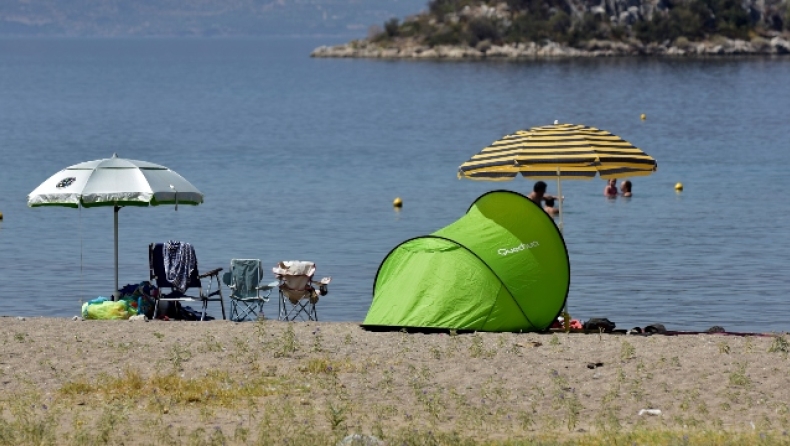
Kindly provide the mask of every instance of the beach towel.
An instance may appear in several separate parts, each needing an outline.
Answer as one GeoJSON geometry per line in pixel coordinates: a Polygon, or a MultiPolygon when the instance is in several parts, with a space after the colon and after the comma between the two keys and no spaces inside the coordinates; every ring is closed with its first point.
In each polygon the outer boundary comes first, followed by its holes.
{"type": "Polygon", "coordinates": [[[281,292],[295,305],[301,298],[309,298],[311,303],[315,304],[318,300],[318,294],[310,284],[312,276],[315,273],[316,267],[314,263],[306,261],[281,261],[272,269],[277,278],[282,280],[280,288],[281,292]]]}
{"type": "Polygon", "coordinates": [[[277,276],[297,276],[302,275],[312,277],[316,269],[315,264],[307,261],[281,261],[273,269],[274,274],[277,276]]]}
{"type": "Polygon", "coordinates": [[[196,256],[193,248],[191,244],[172,240],[163,244],[163,255],[166,280],[173,284],[174,289],[181,293],[185,292],[189,284],[189,277],[197,267],[196,256]]]}

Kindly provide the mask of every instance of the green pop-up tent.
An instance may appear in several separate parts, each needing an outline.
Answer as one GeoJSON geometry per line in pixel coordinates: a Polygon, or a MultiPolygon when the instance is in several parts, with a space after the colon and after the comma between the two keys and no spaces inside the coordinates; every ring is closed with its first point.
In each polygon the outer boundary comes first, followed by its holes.
{"type": "Polygon", "coordinates": [[[503,332],[508,331],[539,331],[547,329],[561,312],[567,297],[570,281],[570,265],[564,241],[552,218],[526,196],[510,191],[493,191],[479,197],[462,218],[430,235],[407,240],[391,250],[379,267],[374,283],[372,304],[363,323],[366,328],[403,327],[503,332]]]}

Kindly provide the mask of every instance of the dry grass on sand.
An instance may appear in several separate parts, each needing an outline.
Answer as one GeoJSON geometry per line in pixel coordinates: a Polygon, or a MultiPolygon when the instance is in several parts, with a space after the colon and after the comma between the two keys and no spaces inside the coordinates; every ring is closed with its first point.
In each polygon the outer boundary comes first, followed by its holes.
{"type": "Polygon", "coordinates": [[[635,336],[564,334],[429,334],[394,332],[368,332],[353,323],[197,322],[70,321],[65,319],[4,317],[0,319],[0,444],[280,444],[331,445],[351,433],[373,435],[390,445],[447,444],[788,444],[790,389],[787,385],[789,345],[785,337],[743,337],[712,335],[676,336],[635,336]],[[659,409],[660,415],[639,414],[641,409],[659,409]]]}

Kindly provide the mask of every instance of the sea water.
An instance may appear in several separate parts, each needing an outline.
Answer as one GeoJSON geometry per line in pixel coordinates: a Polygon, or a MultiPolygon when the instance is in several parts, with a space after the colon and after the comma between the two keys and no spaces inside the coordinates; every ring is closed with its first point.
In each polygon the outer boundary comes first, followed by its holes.
{"type": "MultiPolygon", "coordinates": [[[[339,42],[314,38],[275,38],[252,40],[208,39],[90,40],[0,39],[0,224],[0,315],[69,317],[79,313],[80,302],[111,293],[113,282],[113,214],[111,209],[27,208],[27,194],[58,170],[83,161],[118,156],[162,164],[180,173],[206,194],[203,206],[124,208],[119,213],[120,283],[136,283],[148,279],[147,244],[175,239],[194,244],[201,270],[228,266],[231,258],[261,258],[268,272],[279,260],[311,260],[317,263],[317,277],[332,276],[329,293],[317,304],[321,320],[362,321],[369,306],[377,267],[390,250],[405,239],[433,232],[459,218],[478,195],[501,187],[527,194],[533,183],[522,178],[502,183],[457,180],[457,167],[489,143],[516,130],[558,121],[591,125],[620,135],[653,156],[660,166],[653,176],[633,178],[633,198],[605,199],[602,180],[564,181],[564,233],[572,270],[567,307],[574,318],[607,317],[623,328],[659,322],[671,329],[702,330],[718,324],[732,331],[786,331],[790,314],[790,201],[785,198],[790,182],[785,168],[790,162],[790,88],[790,57],[762,58],[657,59],[637,58],[528,61],[417,61],[310,59],[309,52],[316,46],[339,42]],[[405,203],[400,211],[391,205],[397,196],[405,203]]],[[[276,315],[274,300],[264,312],[276,315]]],[[[556,193],[557,184],[549,181],[549,193],[556,193]]]]}

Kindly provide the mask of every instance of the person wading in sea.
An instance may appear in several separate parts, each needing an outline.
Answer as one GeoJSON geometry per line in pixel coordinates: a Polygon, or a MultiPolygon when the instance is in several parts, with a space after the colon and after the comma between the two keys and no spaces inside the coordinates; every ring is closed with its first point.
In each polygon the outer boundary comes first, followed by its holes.
{"type": "Polygon", "coordinates": [[[533,187],[533,191],[527,196],[530,200],[542,207],[542,202],[549,199],[553,200],[557,198],[557,197],[550,195],[545,193],[547,188],[546,182],[541,181],[537,181],[533,187]]]}
{"type": "Polygon", "coordinates": [[[633,196],[631,191],[632,185],[630,181],[628,180],[624,180],[621,184],[620,191],[622,196],[625,197],[629,197],[633,196]]]}
{"type": "Polygon", "coordinates": [[[558,209],[554,207],[555,202],[554,198],[544,198],[544,200],[545,206],[543,207],[544,211],[548,213],[550,216],[554,217],[558,214],[559,210],[558,209]]]}
{"type": "Polygon", "coordinates": [[[616,198],[618,194],[618,190],[616,184],[616,179],[610,179],[607,185],[604,189],[604,196],[608,197],[609,198],[616,198]]]}

